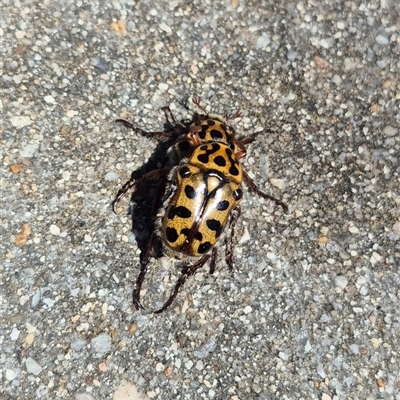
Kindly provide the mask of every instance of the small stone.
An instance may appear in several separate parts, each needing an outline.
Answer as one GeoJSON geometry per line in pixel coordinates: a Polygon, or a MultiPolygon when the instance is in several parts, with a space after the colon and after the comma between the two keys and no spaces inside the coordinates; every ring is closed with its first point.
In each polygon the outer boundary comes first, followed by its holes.
{"type": "Polygon", "coordinates": [[[285,181],[281,179],[274,178],[270,178],[269,180],[272,185],[282,190],[285,188],[285,181]]]}
{"type": "Polygon", "coordinates": [[[49,229],[51,234],[57,236],[59,236],[61,232],[60,228],[57,226],[53,224],[51,224],[49,229]]]}
{"type": "Polygon", "coordinates": [[[324,59],[318,56],[315,56],[313,59],[314,62],[317,67],[317,68],[324,69],[329,67],[329,62],[324,59]]]}
{"type": "Polygon", "coordinates": [[[7,369],[5,374],[6,380],[10,381],[14,380],[14,379],[17,375],[15,371],[10,369],[7,369]]]}
{"type": "Polygon", "coordinates": [[[172,368],[169,366],[167,366],[164,371],[165,376],[167,377],[171,377],[173,372],[172,368]]]}
{"type": "Polygon", "coordinates": [[[10,119],[11,125],[17,128],[21,128],[29,125],[33,122],[32,121],[28,116],[15,116],[17,117],[13,117],[10,119]]]}
{"type": "Polygon", "coordinates": [[[87,344],[87,340],[84,339],[80,337],[76,337],[72,339],[70,346],[72,350],[78,352],[84,348],[87,344]]]}
{"type": "Polygon", "coordinates": [[[205,82],[206,84],[210,84],[214,83],[214,76],[209,76],[205,78],[205,82]]]}
{"type": "Polygon", "coordinates": [[[379,35],[375,37],[375,39],[378,44],[385,45],[389,44],[389,40],[386,36],[382,35],[379,35]]]}
{"type": "Polygon", "coordinates": [[[160,83],[158,86],[159,90],[163,91],[167,91],[169,86],[167,83],[160,83]]]}
{"type": "Polygon", "coordinates": [[[20,149],[20,156],[24,158],[32,158],[37,150],[39,146],[39,145],[35,143],[33,144],[29,144],[25,146],[21,151],[20,149]]]}
{"type": "Polygon", "coordinates": [[[11,173],[16,174],[18,174],[21,170],[22,169],[21,165],[17,164],[11,164],[9,168],[11,173]]]}
{"type": "Polygon", "coordinates": [[[252,312],[252,307],[250,306],[246,306],[243,311],[246,315],[252,312]]]}
{"type": "Polygon", "coordinates": [[[164,366],[163,364],[159,362],[159,363],[156,364],[155,370],[158,372],[159,372],[163,371],[165,367],[164,366]]]}
{"type": "Polygon", "coordinates": [[[109,172],[105,175],[104,179],[107,181],[114,181],[119,179],[119,175],[117,173],[113,172],[109,172]]]}
{"type": "Polygon", "coordinates": [[[350,233],[356,234],[359,233],[359,229],[355,226],[350,226],[348,229],[350,233]]]}
{"type": "Polygon", "coordinates": [[[389,125],[387,125],[383,130],[383,132],[386,136],[391,137],[397,135],[398,130],[395,128],[389,125]]]}
{"type": "Polygon", "coordinates": [[[39,375],[42,370],[42,367],[33,359],[34,358],[28,357],[25,362],[28,373],[35,375],[39,375]]]}
{"type": "Polygon", "coordinates": [[[380,254],[376,252],[373,252],[371,257],[370,260],[371,264],[374,264],[381,261],[382,258],[380,254]]]}
{"type": "Polygon", "coordinates": [[[50,95],[48,95],[44,97],[44,101],[49,104],[53,104],[55,103],[55,99],[50,95]]]}
{"type": "Polygon", "coordinates": [[[159,25],[160,29],[167,33],[172,33],[172,29],[166,24],[164,22],[159,25]]]}
{"type": "Polygon", "coordinates": [[[18,339],[20,332],[16,327],[14,327],[10,335],[10,339],[14,341],[18,339]]]}
{"type": "Polygon", "coordinates": [[[126,36],[127,32],[125,24],[122,20],[117,21],[119,22],[114,22],[110,24],[111,29],[122,36],[126,36]]]}
{"type": "Polygon", "coordinates": [[[331,400],[331,396],[325,393],[323,393],[321,399],[322,400],[331,400]]]}
{"type": "Polygon", "coordinates": [[[270,39],[268,34],[264,32],[257,40],[256,45],[256,49],[262,49],[266,48],[269,44],[270,43],[270,39]]]}
{"type": "Polygon", "coordinates": [[[244,232],[242,236],[239,241],[239,244],[242,244],[248,241],[251,237],[247,228],[248,227],[245,227],[244,232]]]}
{"type": "Polygon", "coordinates": [[[198,370],[201,370],[199,371],[203,370],[204,366],[204,364],[202,360],[198,360],[200,361],[197,361],[195,368],[198,370]]]}
{"type": "Polygon", "coordinates": [[[343,290],[348,284],[348,280],[345,275],[340,275],[336,277],[335,280],[336,287],[337,287],[343,290]]]}
{"type": "Polygon", "coordinates": [[[19,246],[22,246],[26,244],[31,234],[31,228],[29,224],[24,224],[22,227],[20,232],[15,235],[15,244],[19,246]]]}
{"type": "Polygon", "coordinates": [[[396,222],[392,227],[392,230],[395,234],[400,235],[400,222],[396,222]]]}
{"type": "Polygon", "coordinates": [[[104,334],[100,334],[96,337],[91,340],[91,344],[93,351],[101,355],[106,353],[110,351],[111,349],[111,338],[109,334],[103,333],[104,334]]]}
{"type": "Polygon", "coordinates": [[[132,334],[136,333],[137,329],[137,325],[136,324],[132,324],[130,325],[128,330],[130,334],[132,334]]]}

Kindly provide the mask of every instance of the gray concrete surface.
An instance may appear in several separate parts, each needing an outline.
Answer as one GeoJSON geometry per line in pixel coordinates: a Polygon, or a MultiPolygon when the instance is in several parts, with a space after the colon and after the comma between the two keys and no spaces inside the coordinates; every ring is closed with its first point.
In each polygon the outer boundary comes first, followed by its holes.
{"type": "Polygon", "coordinates": [[[1,18],[2,108],[1,239],[2,267],[1,340],[2,398],[7,399],[304,399],[399,399],[400,297],[399,139],[400,63],[399,2],[395,0],[343,1],[122,1],[3,1],[1,18]],[[225,113],[241,108],[246,116],[231,123],[243,135],[268,127],[272,132],[260,136],[250,147],[244,166],[262,189],[285,200],[291,209],[287,215],[273,204],[246,192],[235,240],[236,273],[231,277],[222,258],[213,277],[205,269],[187,283],[172,308],[160,316],[151,313],[166,299],[178,274],[177,263],[165,257],[153,261],[143,291],[144,311],[137,312],[131,306],[131,291],[138,273],[140,225],[134,237],[126,200],[119,215],[112,214],[110,204],[119,187],[149,160],[157,144],[113,122],[122,116],[149,130],[160,130],[166,120],[159,108],[170,104],[178,120],[189,116],[177,101],[198,94],[210,112],[225,113]]]}

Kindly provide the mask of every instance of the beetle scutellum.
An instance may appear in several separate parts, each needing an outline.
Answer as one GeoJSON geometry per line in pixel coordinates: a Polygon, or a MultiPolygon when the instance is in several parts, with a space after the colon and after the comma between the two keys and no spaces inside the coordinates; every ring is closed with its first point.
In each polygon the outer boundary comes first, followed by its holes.
{"type": "Polygon", "coordinates": [[[210,273],[214,273],[216,261],[218,244],[224,241],[226,246],[225,257],[229,269],[233,271],[233,240],[235,224],[240,214],[240,203],[243,195],[242,182],[246,183],[249,189],[262,197],[273,201],[287,211],[287,206],[281,201],[261,191],[250,177],[242,168],[239,160],[247,155],[245,145],[252,142],[261,131],[242,139],[235,139],[235,130],[227,124],[227,120],[239,117],[240,113],[225,117],[207,113],[200,105],[198,98],[192,100],[205,114],[194,114],[193,120],[177,123],[168,107],[163,108],[167,116],[171,117],[175,128],[175,132],[146,132],[124,120],[117,120],[142,135],[159,139],[173,139],[174,143],[169,150],[171,165],[149,172],[137,180],[130,179],[119,191],[112,204],[114,212],[119,201],[129,190],[135,191],[140,184],[155,180],[159,182],[157,192],[161,194],[155,200],[155,212],[152,228],[152,232],[147,248],[141,258],[141,270],[136,282],[136,286],[133,292],[133,302],[136,308],[142,308],[140,301],[140,291],[148,266],[155,239],[160,238],[165,254],[185,261],[181,274],[170,296],[158,313],[165,311],[172,303],[185,281],[206,263],[210,260],[210,273]]]}

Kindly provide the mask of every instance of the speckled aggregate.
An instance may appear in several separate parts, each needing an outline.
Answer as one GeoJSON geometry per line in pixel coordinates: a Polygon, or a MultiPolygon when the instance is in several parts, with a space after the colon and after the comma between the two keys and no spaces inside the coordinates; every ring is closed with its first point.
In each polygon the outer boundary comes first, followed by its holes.
{"type": "MultiPolygon", "coordinates": [[[[400,224],[399,167],[400,37],[397,23],[400,7],[397,0],[346,2],[201,1],[19,2],[3,0],[0,26],[2,77],[1,115],[2,189],[1,226],[2,273],[0,334],[2,381],[0,397],[8,399],[124,399],[133,398],[150,399],[400,399],[399,372],[400,324],[400,224]],[[249,146],[245,165],[263,189],[282,198],[291,210],[284,216],[274,213],[275,206],[245,192],[235,248],[236,272],[231,277],[221,259],[213,277],[204,270],[186,284],[174,308],[160,316],[132,309],[131,294],[139,263],[138,241],[147,235],[145,220],[140,220],[131,234],[129,214],[113,215],[110,204],[117,187],[152,156],[156,144],[113,123],[122,116],[149,130],[159,130],[165,121],[159,108],[168,104],[180,119],[188,115],[177,101],[199,94],[210,112],[234,112],[240,107],[247,115],[235,123],[238,133],[251,133],[266,126],[275,131],[249,146]]],[[[144,288],[148,304],[162,301],[178,274],[174,261],[165,257],[154,261],[144,288]]]]}

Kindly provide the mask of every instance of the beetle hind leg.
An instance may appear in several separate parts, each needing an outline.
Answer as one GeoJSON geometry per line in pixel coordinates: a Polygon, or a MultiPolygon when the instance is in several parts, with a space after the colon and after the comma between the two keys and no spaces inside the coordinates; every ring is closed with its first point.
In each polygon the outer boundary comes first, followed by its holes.
{"type": "MultiPolygon", "coordinates": [[[[214,249],[211,255],[208,254],[199,259],[195,264],[191,265],[187,265],[183,267],[181,275],[175,285],[175,287],[167,301],[164,304],[161,309],[154,312],[155,314],[159,314],[165,311],[173,302],[177,296],[181,288],[189,277],[195,274],[198,270],[204,266],[207,261],[211,258],[213,259],[216,255],[216,251],[214,257],[214,249]]],[[[214,262],[215,265],[215,259],[214,262]]]]}

